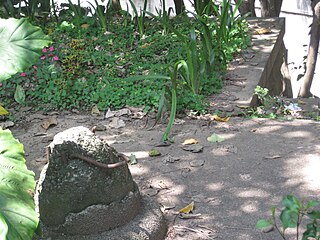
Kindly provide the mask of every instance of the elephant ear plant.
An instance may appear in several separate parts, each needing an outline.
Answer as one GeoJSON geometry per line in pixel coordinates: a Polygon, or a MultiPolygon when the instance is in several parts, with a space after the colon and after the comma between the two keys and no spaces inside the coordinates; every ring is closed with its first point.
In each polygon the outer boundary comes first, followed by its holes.
{"type": "MultiPolygon", "coordinates": [[[[0,127],[0,173],[1,177],[0,184],[0,239],[13,240],[26,240],[31,239],[38,225],[38,215],[35,210],[35,206],[33,196],[35,185],[34,173],[28,170],[25,162],[23,145],[13,137],[12,133],[8,130],[2,130],[0,127]]],[[[48,45],[50,42],[49,38],[43,33],[41,29],[32,25],[25,19],[11,19],[0,19],[0,82],[8,79],[17,72],[22,71],[34,64],[40,56],[42,48],[48,45]]]]}
{"type": "Polygon", "coordinates": [[[14,138],[9,130],[2,130],[0,127],[0,176],[1,174],[0,186],[0,239],[24,240],[31,239],[38,225],[38,216],[35,210],[35,206],[33,198],[33,193],[35,186],[34,173],[28,170],[25,163],[23,146],[19,141],[14,138]]]}
{"type": "MultiPolygon", "coordinates": [[[[10,78],[10,77],[18,72],[22,72],[33,64],[38,60],[41,55],[42,48],[46,46],[51,42],[48,36],[42,32],[41,28],[31,25],[28,20],[23,18],[19,19],[10,18],[8,19],[0,19],[0,83],[10,78]]],[[[15,98],[18,103],[22,103],[24,98],[24,94],[23,87],[18,84],[15,93],[15,98]]]]}
{"type": "Polygon", "coordinates": [[[50,42],[49,37],[42,32],[41,28],[31,25],[28,20],[23,18],[19,19],[10,18],[8,19],[0,19],[0,82],[10,78],[10,77],[18,72],[22,72],[33,64],[38,60],[41,55],[41,51],[43,47],[47,46],[50,42]]]}

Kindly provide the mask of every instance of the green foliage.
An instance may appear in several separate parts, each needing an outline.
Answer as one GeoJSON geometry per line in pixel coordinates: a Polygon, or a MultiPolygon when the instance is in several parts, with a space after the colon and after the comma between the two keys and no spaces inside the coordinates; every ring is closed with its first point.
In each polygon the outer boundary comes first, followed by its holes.
{"type": "MultiPolygon", "coordinates": [[[[31,239],[38,225],[39,219],[34,207],[33,195],[35,186],[34,173],[28,170],[25,163],[23,145],[13,137],[9,130],[2,130],[0,127],[0,172],[1,176],[0,189],[0,235],[1,239],[24,240],[31,239]]],[[[50,42],[40,29],[31,25],[24,19],[10,19],[6,20],[0,19],[0,35],[1,33],[0,48],[1,57],[0,80],[2,81],[7,79],[18,71],[23,70],[32,64],[35,59],[41,55],[39,53],[41,48],[50,42]]],[[[20,103],[24,103],[25,95],[22,86],[17,83],[17,87],[14,94],[16,101],[20,103]]],[[[26,73],[21,73],[20,76],[25,77],[26,73]]],[[[2,86],[9,81],[8,80],[1,84],[2,86]]]]}
{"type": "Polygon", "coordinates": [[[232,59],[234,53],[239,52],[242,48],[247,47],[250,43],[250,39],[247,33],[247,24],[245,20],[245,15],[243,18],[240,14],[236,15],[238,9],[242,1],[240,1],[233,7],[230,0],[223,0],[220,5],[213,5],[213,7],[217,20],[212,23],[216,32],[215,39],[216,42],[220,43],[217,50],[219,55],[219,60],[224,64],[232,59]]]}
{"type": "MultiPolygon", "coordinates": [[[[98,4],[97,0],[94,0],[96,5],[95,7],[92,3],[88,2],[93,8],[95,10],[97,22],[99,23],[104,32],[107,31],[107,17],[105,12],[104,14],[103,7],[98,4]]],[[[111,1],[110,2],[111,4],[111,1]]]]}
{"type": "Polygon", "coordinates": [[[32,26],[26,19],[14,19],[0,19],[0,80],[1,82],[9,78],[14,74],[18,72],[23,72],[27,68],[31,66],[35,60],[39,58],[41,50],[44,46],[47,46],[50,42],[49,38],[45,35],[39,27],[32,26]]]}
{"type": "Polygon", "coordinates": [[[133,19],[138,30],[139,34],[141,38],[144,36],[145,30],[145,18],[147,6],[147,0],[144,0],[144,2],[143,9],[140,9],[139,13],[133,1],[131,0],[129,0],[129,1],[134,12],[134,17],[133,19]]]}
{"type": "Polygon", "coordinates": [[[163,141],[167,141],[170,140],[169,137],[170,132],[172,128],[175,118],[176,113],[177,101],[177,83],[179,70],[182,68],[186,68],[186,65],[184,61],[183,60],[179,60],[181,61],[176,62],[170,74],[171,86],[170,91],[171,89],[171,105],[169,121],[166,129],[163,135],[161,140],[163,141]]]}
{"type": "Polygon", "coordinates": [[[213,14],[214,0],[194,0],[193,2],[193,6],[197,15],[200,16],[205,15],[209,16],[213,14]]]}
{"type": "Polygon", "coordinates": [[[35,186],[34,173],[28,170],[25,163],[23,145],[13,137],[9,130],[2,130],[0,127],[0,170],[1,176],[0,189],[1,193],[0,198],[0,235],[1,239],[16,240],[24,240],[31,239],[38,225],[38,216],[35,210],[35,205],[32,197],[35,186]]]}
{"type": "MultiPolygon", "coordinates": [[[[102,8],[95,3],[96,13],[91,18],[86,14],[79,4],[72,5],[68,4],[59,13],[58,23],[49,22],[47,30],[54,42],[52,52],[47,49],[32,67],[13,76],[10,81],[2,82],[0,89],[0,97],[5,96],[7,105],[12,103],[16,86],[24,90],[24,104],[36,106],[38,108],[63,109],[79,109],[90,110],[94,104],[101,110],[109,108],[117,109],[126,105],[137,106],[144,106],[146,110],[158,109],[161,96],[166,96],[166,101],[171,105],[172,97],[171,91],[172,81],[168,78],[148,78],[153,75],[171,76],[172,70],[178,61],[185,66],[180,68],[177,76],[176,97],[176,111],[194,110],[202,113],[206,111],[205,96],[216,92],[222,88],[221,71],[227,67],[220,62],[221,57],[217,49],[215,23],[217,18],[212,19],[204,15],[191,19],[184,14],[169,20],[170,8],[167,13],[164,2],[159,17],[151,19],[145,18],[146,10],[140,9],[140,15],[137,9],[134,19],[128,18],[128,13],[122,13],[116,16],[102,14],[102,8]],[[129,78],[138,75],[146,78],[135,80],[129,78]],[[103,31],[107,26],[108,32],[103,31]],[[71,17],[76,14],[76,18],[71,17]],[[140,33],[136,34],[137,29],[140,33]]],[[[23,99],[22,90],[16,94],[16,99],[23,99]]],[[[241,33],[245,28],[241,25],[234,25],[241,33]]]]}
{"type": "Polygon", "coordinates": [[[277,99],[276,98],[269,95],[269,90],[260,86],[256,86],[255,90],[255,94],[259,97],[258,98],[261,102],[261,103],[265,108],[270,109],[277,101],[277,99]]]}
{"type": "Polygon", "coordinates": [[[256,228],[261,229],[273,226],[278,232],[283,239],[287,239],[286,234],[286,230],[289,228],[296,228],[296,239],[299,240],[299,235],[302,227],[301,225],[302,221],[307,221],[304,230],[302,237],[302,240],[308,240],[309,238],[316,239],[320,239],[320,211],[316,207],[320,206],[320,201],[311,200],[307,202],[302,201],[295,197],[296,196],[288,195],[281,201],[283,207],[281,210],[279,218],[280,224],[276,222],[276,208],[272,206],[272,215],[271,219],[262,219],[257,222],[256,228]]]}
{"type": "Polygon", "coordinates": [[[50,0],[26,0],[22,1],[12,0],[4,0],[6,1],[2,1],[2,5],[0,7],[0,18],[27,18],[32,22],[39,19],[47,19],[45,18],[49,15],[50,9],[50,0]]]}
{"type": "Polygon", "coordinates": [[[167,12],[165,1],[166,0],[160,0],[162,8],[160,9],[156,9],[156,13],[158,13],[155,15],[150,12],[147,11],[145,12],[155,20],[159,22],[160,22],[163,27],[163,31],[162,31],[164,35],[169,33],[170,25],[170,16],[173,11],[174,11],[172,7],[169,8],[167,12]]]}
{"type": "Polygon", "coordinates": [[[89,9],[85,8],[81,6],[80,0],[78,0],[76,4],[74,4],[71,0],[67,0],[68,3],[62,3],[61,6],[62,10],[59,11],[59,21],[68,21],[72,22],[78,29],[82,24],[89,23],[87,22],[94,19],[88,17],[90,12],[89,9]]]}
{"type": "Polygon", "coordinates": [[[247,114],[251,116],[252,117],[258,117],[269,118],[273,119],[287,115],[291,116],[290,112],[285,106],[283,102],[280,98],[271,96],[269,94],[269,90],[260,86],[256,86],[254,94],[258,97],[260,106],[251,108],[248,109],[247,114]]]}

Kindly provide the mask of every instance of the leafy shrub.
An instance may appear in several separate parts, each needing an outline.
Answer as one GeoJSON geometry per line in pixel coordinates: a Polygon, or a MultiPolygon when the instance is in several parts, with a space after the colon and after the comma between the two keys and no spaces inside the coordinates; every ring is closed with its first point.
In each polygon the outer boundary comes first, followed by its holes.
{"type": "Polygon", "coordinates": [[[271,226],[275,228],[281,237],[283,239],[287,239],[286,234],[286,230],[290,228],[296,229],[296,240],[299,240],[303,220],[307,220],[302,237],[302,240],[315,239],[320,239],[320,210],[315,208],[320,205],[320,201],[311,200],[306,202],[300,200],[294,196],[288,195],[283,198],[282,203],[283,208],[281,209],[279,218],[280,220],[280,226],[277,222],[276,217],[276,207],[272,207],[271,211],[272,215],[271,219],[262,219],[257,222],[256,226],[259,230],[271,226]]]}

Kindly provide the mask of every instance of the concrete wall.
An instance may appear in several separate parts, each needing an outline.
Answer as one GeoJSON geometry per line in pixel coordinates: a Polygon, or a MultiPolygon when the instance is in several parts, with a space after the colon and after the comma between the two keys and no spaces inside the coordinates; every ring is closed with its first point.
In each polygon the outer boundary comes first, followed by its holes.
{"type": "MultiPolygon", "coordinates": [[[[312,10],[310,6],[310,0],[283,0],[283,3],[280,16],[286,18],[286,32],[284,37],[284,41],[285,45],[288,50],[288,65],[291,76],[293,92],[293,96],[296,97],[298,93],[301,81],[297,81],[298,75],[304,73],[303,63],[303,59],[307,54],[308,47],[309,41],[309,33],[310,29],[309,27],[312,22],[312,10]]],[[[320,64],[317,65],[316,73],[314,77],[314,81],[312,86],[311,91],[314,95],[320,96],[320,83],[319,79],[320,68],[320,64]]],[[[258,0],[256,0],[256,9],[258,17],[260,13],[259,10],[260,6],[258,0]]]]}

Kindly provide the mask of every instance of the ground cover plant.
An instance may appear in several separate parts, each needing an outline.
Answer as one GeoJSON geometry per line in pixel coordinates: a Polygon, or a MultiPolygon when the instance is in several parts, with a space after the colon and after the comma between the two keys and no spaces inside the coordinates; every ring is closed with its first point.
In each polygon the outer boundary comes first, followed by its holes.
{"type": "MultiPolygon", "coordinates": [[[[160,10],[162,17],[153,17],[142,9],[140,17],[133,18],[125,11],[114,12],[110,10],[106,11],[106,16],[102,20],[102,6],[96,5],[97,12],[90,16],[87,10],[78,5],[69,3],[68,7],[61,10],[58,6],[54,7],[55,11],[49,17],[45,18],[46,24],[44,30],[53,39],[53,44],[43,49],[43,54],[35,65],[23,72],[18,73],[7,81],[1,82],[0,95],[2,103],[8,106],[14,104],[14,93],[23,92],[24,97],[20,104],[35,106],[44,109],[78,109],[89,110],[95,105],[101,110],[122,108],[126,105],[145,107],[145,111],[157,109],[164,89],[170,92],[172,84],[167,78],[148,78],[136,80],[131,77],[138,76],[164,75],[170,76],[171,69],[179,60],[185,60],[188,65],[188,72],[182,72],[178,76],[177,89],[177,110],[192,109],[198,111],[205,111],[205,95],[218,92],[222,85],[220,75],[226,68],[227,61],[221,62],[222,55],[227,55],[229,59],[241,49],[249,45],[249,37],[246,33],[246,21],[240,17],[232,16],[232,22],[237,22],[231,27],[223,23],[215,24],[221,17],[212,16],[202,14],[191,19],[185,14],[169,19],[170,11],[160,10]],[[223,27],[235,32],[226,44],[214,44],[217,38],[217,34],[223,27]],[[202,74],[196,81],[190,78],[196,71],[202,74]],[[190,62],[190,56],[197,56],[198,63],[190,62]],[[204,66],[214,67],[214,71],[204,71],[204,66]],[[203,53],[210,49],[211,54],[206,57],[203,53]],[[186,38],[183,40],[177,36],[177,32],[186,38]],[[15,88],[17,84],[21,86],[20,90],[15,88]],[[188,80],[192,81],[191,89],[188,80]]],[[[171,93],[165,95],[171,96],[171,93]]]]}

